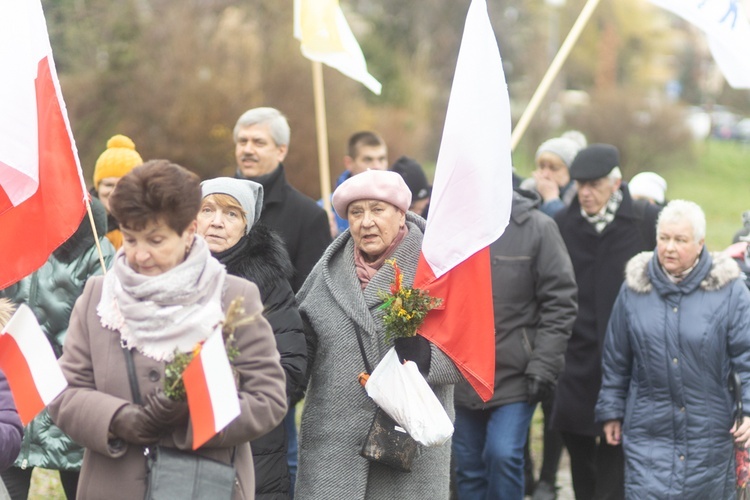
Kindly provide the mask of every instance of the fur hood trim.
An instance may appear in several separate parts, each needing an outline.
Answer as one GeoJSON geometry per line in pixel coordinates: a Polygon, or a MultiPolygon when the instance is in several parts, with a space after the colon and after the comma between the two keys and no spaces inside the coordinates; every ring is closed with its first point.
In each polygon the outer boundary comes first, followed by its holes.
{"type": "Polygon", "coordinates": [[[273,288],[280,279],[290,280],[293,275],[294,270],[282,239],[276,232],[260,223],[255,223],[246,237],[249,241],[246,248],[244,257],[237,266],[227,266],[227,271],[231,274],[243,277],[256,283],[264,295],[273,288]]]}
{"type": "MultiPolygon", "coordinates": [[[[711,269],[707,276],[701,281],[700,288],[705,291],[715,291],[722,288],[732,281],[740,276],[740,269],[733,259],[719,252],[710,252],[712,260],[711,269]]],[[[645,294],[650,292],[653,288],[648,272],[648,265],[653,257],[654,251],[642,252],[631,258],[626,267],[625,276],[625,280],[628,287],[636,292],[645,294]]]]}

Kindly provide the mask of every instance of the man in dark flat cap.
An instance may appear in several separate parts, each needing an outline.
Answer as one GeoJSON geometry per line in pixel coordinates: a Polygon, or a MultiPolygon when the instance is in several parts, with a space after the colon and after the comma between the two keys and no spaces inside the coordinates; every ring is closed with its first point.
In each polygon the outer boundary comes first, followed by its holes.
{"type": "Polygon", "coordinates": [[[618,149],[609,144],[592,144],[578,153],[570,168],[571,178],[576,181],[577,195],[569,207],[559,212],[555,218],[571,258],[578,286],[579,309],[565,356],[565,367],[558,381],[551,424],[560,431],[570,456],[574,491],[577,500],[624,498],[624,461],[621,446],[609,446],[602,437],[602,426],[594,421],[594,409],[601,383],[601,350],[608,321],[622,282],[627,261],[641,251],[653,250],[656,245],[656,221],[660,208],[643,200],[633,200],[622,178],[618,149]]]}

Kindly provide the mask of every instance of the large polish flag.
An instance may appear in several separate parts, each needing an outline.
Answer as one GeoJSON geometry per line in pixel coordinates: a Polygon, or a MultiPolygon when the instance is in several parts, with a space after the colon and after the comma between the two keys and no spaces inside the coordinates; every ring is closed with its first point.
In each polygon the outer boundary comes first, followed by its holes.
{"type": "Polygon", "coordinates": [[[240,406],[234,379],[223,341],[222,333],[218,332],[210,336],[204,343],[198,353],[183,372],[183,380],[185,385],[193,430],[193,450],[197,449],[214,436],[220,432],[240,414],[240,406]]]}
{"type": "Polygon", "coordinates": [[[83,217],[87,193],[56,72],[40,0],[1,0],[0,5],[0,139],[0,263],[0,289],[5,288],[41,267],[51,253],[74,233],[83,217]]]}
{"type": "Polygon", "coordinates": [[[750,22],[741,0],[651,0],[651,3],[668,10],[681,17],[701,30],[706,35],[709,48],[716,63],[730,86],[734,88],[750,88],[750,57],[748,53],[750,46],[750,22]]]}
{"type": "Polygon", "coordinates": [[[301,43],[301,52],[306,58],[323,63],[337,70],[343,74],[361,83],[374,93],[380,95],[382,86],[373,76],[369,74],[363,53],[347,22],[338,0],[294,0],[294,35],[301,43]]]}
{"type": "Polygon", "coordinates": [[[22,423],[26,425],[58,395],[67,387],[67,382],[58,364],[53,350],[30,308],[22,303],[0,334],[0,367],[6,375],[22,423]]]}
{"type": "Polygon", "coordinates": [[[512,200],[511,121],[508,91],[497,43],[489,18],[485,0],[472,0],[467,17],[451,91],[437,163],[428,220],[414,286],[429,290],[430,295],[443,298],[442,308],[429,312],[420,331],[450,357],[484,401],[488,400],[493,394],[495,363],[495,339],[489,245],[502,235],[509,220],[512,200]]]}

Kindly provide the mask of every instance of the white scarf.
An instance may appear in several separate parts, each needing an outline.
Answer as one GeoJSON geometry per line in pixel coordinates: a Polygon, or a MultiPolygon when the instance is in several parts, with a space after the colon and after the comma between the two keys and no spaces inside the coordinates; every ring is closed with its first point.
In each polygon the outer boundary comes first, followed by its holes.
{"type": "Polygon", "coordinates": [[[607,225],[613,221],[615,217],[622,200],[622,191],[616,190],[610,197],[605,205],[601,208],[599,212],[590,216],[581,207],[581,214],[588,222],[592,224],[597,232],[600,233],[605,229],[607,225]]]}
{"type": "Polygon", "coordinates": [[[183,262],[158,276],[145,276],[137,273],[128,265],[122,248],[116,255],[113,267],[104,279],[103,291],[97,310],[103,327],[119,331],[122,339],[128,346],[157,361],[171,361],[175,351],[188,352],[215,331],[224,317],[222,309],[221,296],[226,275],[225,268],[211,255],[204,238],[196,237],[189,253],[183,262]]]}

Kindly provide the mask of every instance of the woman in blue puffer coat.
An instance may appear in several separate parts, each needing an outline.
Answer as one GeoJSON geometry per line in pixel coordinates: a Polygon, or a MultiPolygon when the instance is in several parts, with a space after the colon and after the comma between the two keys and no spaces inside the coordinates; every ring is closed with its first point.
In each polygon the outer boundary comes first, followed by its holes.
{"type": "Polygon", "coordinates": [[[738,372],[742,381],[742,400],[744,407],[750,409],[750,293],[741,279],[738,265],[726,255],[711,254],[704,248],[705,216],[696,203],[675,199],[661,212],[657,226],[657,250],[636,255],[627,265],[626,278],[611,316],[604,347],[602,384],[596,408],[597,421],[604,423],[605,436],[610,444],[624,444],[626,498],[730,499],[735,497],[734,442],[746,442],[750,437],[750,417],[744,416],[738,429],[733,426],[734,401],[728,387],[729,371],[738,372]]]}

